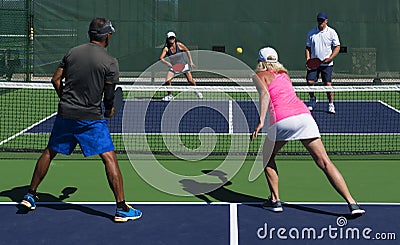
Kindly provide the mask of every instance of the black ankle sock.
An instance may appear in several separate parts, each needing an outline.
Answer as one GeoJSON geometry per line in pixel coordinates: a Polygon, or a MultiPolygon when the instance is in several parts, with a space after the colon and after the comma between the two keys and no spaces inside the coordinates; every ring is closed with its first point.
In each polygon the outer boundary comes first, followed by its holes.
{"type": "Polygon", "coordinates": [[[38,193],[34,190],[30,189],[28,189],[28,194],[33,195],[31,196],[36,196],[37,194],[38,193]]]}
{"type": "Polygon", "coordinates": [[[117,208],[122,209],[125,211],[126,211],[127,207],[126,202],[125,204],[125,200],[124,200],[120,202],[117,202],[117,208]]]}

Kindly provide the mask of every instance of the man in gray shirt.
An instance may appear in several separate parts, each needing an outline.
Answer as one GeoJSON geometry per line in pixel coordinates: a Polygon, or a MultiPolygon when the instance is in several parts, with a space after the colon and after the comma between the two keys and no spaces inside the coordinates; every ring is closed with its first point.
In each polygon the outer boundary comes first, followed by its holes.
{"type": "Polygon", "coordinates": [[[64,56],[51,81],[60,99],[58,107],[58,113],[49,141],[48,145],[37,162],[28,192],[20,204],[31,210],[36,209],[36,190],[48,171],[51,160],[59,153],[68,155],[72,153],[75,147],[79,143],[84,156],[99,155],[104,163],[109,184],[117,203],[117,207],[114,220],[118,223],[141,218],[142,212],[129,206],[125,202],[122,177],[118,164],[113,143],[106,122],[102,114],[101,102],[104,94],[105,117],[110,118],[115,114],[113,104],[115,87],[119,80],[119,73],[118,62],[105,49],[108,45],[115,30],[110,21],[104,18],[94,18],[90,24],[89,31],[90,42],[73,48],[64,56]],[[64,85],[61,83],[65,79],[64,85]]]}

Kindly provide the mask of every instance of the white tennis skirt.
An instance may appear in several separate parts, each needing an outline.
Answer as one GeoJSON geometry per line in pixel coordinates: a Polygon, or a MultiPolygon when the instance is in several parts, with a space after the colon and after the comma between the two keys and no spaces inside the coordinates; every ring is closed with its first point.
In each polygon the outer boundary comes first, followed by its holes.
{"type": "Polygon", "coordinates": [[[283,119],[272,125],[268,129],[268,138],[272,141],[284,141],[295,140],[316,138],[320,137],[320,133],[317,125],[314,119],[310,114],[306,113],[307,114],[302,114],[290,117],[283,119]]]}

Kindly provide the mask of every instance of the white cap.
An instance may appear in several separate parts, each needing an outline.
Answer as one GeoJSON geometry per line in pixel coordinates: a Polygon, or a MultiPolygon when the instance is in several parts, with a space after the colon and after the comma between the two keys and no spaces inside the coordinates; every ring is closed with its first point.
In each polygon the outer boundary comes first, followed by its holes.
{"type": "Polygon", "coordinates": [[[268,62],[273,63],[278,62],[278,55],[276,51],[273,48],[269,47],[265,47],[267,48],[262,48],[259,52],[258,56],[258,60],[264,62],[268,62]]]}
{"type": "Polygon", "coordinates": [[[174,37],[176,37],[175,33],[171,31],[172,32],[169,32],[166,34],[167,38],[174,37]]]}

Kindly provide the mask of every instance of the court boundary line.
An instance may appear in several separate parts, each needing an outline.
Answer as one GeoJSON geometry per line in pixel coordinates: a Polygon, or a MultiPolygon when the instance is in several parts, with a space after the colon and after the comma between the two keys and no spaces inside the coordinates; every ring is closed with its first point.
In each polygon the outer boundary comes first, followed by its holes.
{"type": "Polygon", "coordinates": [[[399,110],[383,101],[379,100],[377,101],[390,109],[395,111],[396,113],[400,114],[400,110],[399,110]]]}
{"type": "Polygon", "coordinates": [[[10,141],[23,134],[29,130],[49,119],[57,114],[57,112],[56,112],[48,116],[33,124],[19,132],[0,142],[0,146],[10,141]]]}
{"type": "MultiPolygon", "coordinates": [[[[196,206],[205,205],[203,206],[212,205],[210,206],[226,205],[228,206],[233,204],[238,205],[260,205],[264,202],[244,202],[240,203],[240,202],[235,203],[227,202],[213,202],[209,203],[203,202],[143,202],[125,201],[129,204],[136,205],[198,205],[196,206]]],[[[37,205],[52,205],[50,204],[59,205],[73,204],[80,205],[116,205],[116,202],[36,202],[37,205]]],[[[344,202],[282,202],[283,204],[306,205],[348,205],[344,202]]],[[[379,202],[358,202],[358,204],[363,205],[378,205],[376,206],[387,205],[400,206],[400,202],[396,203],[390,202],[386,203],[386,202],[381,203],[379,202]]],[[[0,201],[0,205],[15,205],[20,203],[18,202],[4,202],[0,201]]]]}
{"type": "Polygon", "coordinates": [[[228,102],[228,134],[230,135],[235,133],[233,132],[234,126],[233,121],[234,123],[233,114],[233,102],[234,101],[230,100],[228,102]]]}
{"type": "Polygon", "coordinates": [[[230,223],[230,245],[238,245],[239,243],[239,239],[238,220],[238,215],[237,208],[238,204],[236,203],[231,203],[229,204],[230,214],[230,219],[229,217],[230,223]]]}

